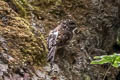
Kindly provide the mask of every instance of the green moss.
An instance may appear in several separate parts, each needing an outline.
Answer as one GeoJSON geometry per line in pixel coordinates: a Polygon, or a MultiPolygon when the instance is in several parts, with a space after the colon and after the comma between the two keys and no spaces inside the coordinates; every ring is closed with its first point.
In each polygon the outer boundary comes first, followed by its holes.
{"type": "Polygon", "coordinates": [[[45,10],[55,6],[60,5],[62,4],[62,0],[34,0],[29,3],[33,6],[34,6],[34,10],[38,9],[39,8],[41,10],[45,10]]]}
{"type": "Polygon", "coordinates": [[[50,9],[52,7],[56,6],[61,5],[62,1],[63,0],[35,0],[31,1],[27,0],[11,0],[11,3],[14,4],[14,5],[16,8],[18,12],[22,17],[27,18],[29,17],[27,16],[31,16],[31,11],[33,11],[36,12],[34,11],[40,12],[42,9],[44,11],[50,9]]]}
{"type": "Polygon", "coordinates": [[[33,10],[33,7],[26,1],[28,0],[11,0],[11,1],[15,6],[18,11],[18,12],[22,17],[27,18],[27,14],[28,14],[30,9],[33,10]]]}
{"type": "Polygon", "coordinates": [[[23,0],[11,0],[13,4],[17,7],[18,11],[21,15],[22,17],[26,17],[27,13],[21,2],[23,0]]]}
{"type": "MultiPolygon", "coordinates": [[[[26,37],[24,41],[26,42],[22,43],[22,45],[21,50],[24,57],[27,57],[28,55],[31,56],[31,59],[29,59],[33,61],[30,61],[35,63],[33,64],[42,64],[42,65],[46,64],[46,59],[47,51],[47,47],[46,42],[43,35],[38,31],[36,36],[34,33],[31,32],[34,31],[34,30],[25,19],[21,18],[18,18],[18,17],[15,19],[20,20],[21,19],[21,24],[25,26],[26,27],[25,32],[25,33],[29,35],[30,36],[26,37]]],[[[29,60],[24,60],[27,61],[29,60]]]]}
{"type": "Polygon", "coordinates": [[[12,19],[10,20],[8,20],[10,24],[11,25],[5,25],[8,27],[0,27],[0,32],[3,37],[7,40],[7,44],[5,45],[8,45],[9,49],[8,54],[12,55],[16,60],[15,65],[16,63],[20,64],[23,64],[29,62],[30,62],[35,65],[44,65],[46,64],[46,60],[47,50],[46,42],[43,35],[38,31],[37,31],[35,35],[34,32],[34,28],[30,25],[28,21],[22,18],[18,17],[12,17],[12,19]]]}
{"type": "MultiPolygon", "coordinates": [[[[44,37],[41,33],[40,31],[36,31],[36,33],[34,29],[26,19],[19,17],[17,15],[13,17],[13,16],[10,15],[17,14],[13,12],[11,14],[11,12],[7,14],[6,13],[6,17],[7,15],[11,16],[13,18],[6,18],[9,20],[7,20],[9,24],[4,27],[0,27],[0,34],[7,40],[7,44],[5,45],[8,45],[9,49],[8,54],[12,55],[16,60],[15,65],[16,63],[21,64],[23,64],[29,62],[30,62],[35,65],[45,65],[46,63],[47,50],[47,46],[46,41],[44,37]]],[[[24,17],[26,17],[28,12],[27,13],[27,8],[25,7],[29,6],[30,7],[26,0],[11,0],[12,3],[16,6],[19,11],[20,14],[24,17]]],[[[5,6],[3,6],[7,9],[9,7],[5,6]]],[[[2,25],[2,22],[1,23],[2,25]]]]}

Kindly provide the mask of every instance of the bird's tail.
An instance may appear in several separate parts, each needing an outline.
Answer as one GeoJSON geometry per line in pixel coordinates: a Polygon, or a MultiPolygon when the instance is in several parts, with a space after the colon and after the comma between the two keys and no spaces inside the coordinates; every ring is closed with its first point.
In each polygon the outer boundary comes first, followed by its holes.
{"type": "Polygon", "coordinates": [[[50,50],[48,54],[48,59],[47,57],[48,60],[47,61],[51,63],[55,62],[54,61],[56,50],[56,46],[53,46],[50,50]]]}
{"type": "Polygon", "coordinates": [[[47,59],[49,60],[46,60],[52,64],[54,61],[56,51],[57,47],[56,45],[58,34],[58,32],[54,32],[50,34],[48,38],[48,50],[49,48],[48,58],[47,59]]]}

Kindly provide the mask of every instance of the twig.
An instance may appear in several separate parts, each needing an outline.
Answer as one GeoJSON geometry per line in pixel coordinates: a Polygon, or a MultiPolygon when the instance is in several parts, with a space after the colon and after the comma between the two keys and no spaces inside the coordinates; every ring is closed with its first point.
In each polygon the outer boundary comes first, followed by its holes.
{"type": "Polygon", "coordinates": [[[111,69],[112,65],[110,65],[106,71],[104,75],[103,80],[105,80],[105,78],[110,69],[111,69]]]}

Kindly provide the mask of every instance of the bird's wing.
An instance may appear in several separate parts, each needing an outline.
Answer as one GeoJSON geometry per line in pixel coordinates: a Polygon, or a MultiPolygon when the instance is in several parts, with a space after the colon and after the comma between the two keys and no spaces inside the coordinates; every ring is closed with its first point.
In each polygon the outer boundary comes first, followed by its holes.
{"type": "Polygon", "coordinates": [[[58,35],[58,31],[54,31],[50,32],[50,33],[47,40],[48,44],[48,49],[49,51],[48,56],[48,60],[49,62],[53,62],[54,60],[55,55],[56,51],[56,44],[58,35]]]}
{"type": "Polygon", "coordinates": [[[58,37],[59,40],[57,42],[57,46],[60,46],[58,47],[62,46],[67,45],[72,38],[73,35],[72,32],[68,31],[64,31],[61,35],[60,33],[58,37]]]}

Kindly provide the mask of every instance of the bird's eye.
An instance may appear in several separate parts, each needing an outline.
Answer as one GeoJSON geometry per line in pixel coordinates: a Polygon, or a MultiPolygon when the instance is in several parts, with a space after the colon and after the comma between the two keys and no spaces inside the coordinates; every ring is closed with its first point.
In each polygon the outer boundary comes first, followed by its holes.
{"type": "Polygon", "coordinates": [[[70,25],[75,25],[75,23],[74,22],[70,22],[70,25]]]}

